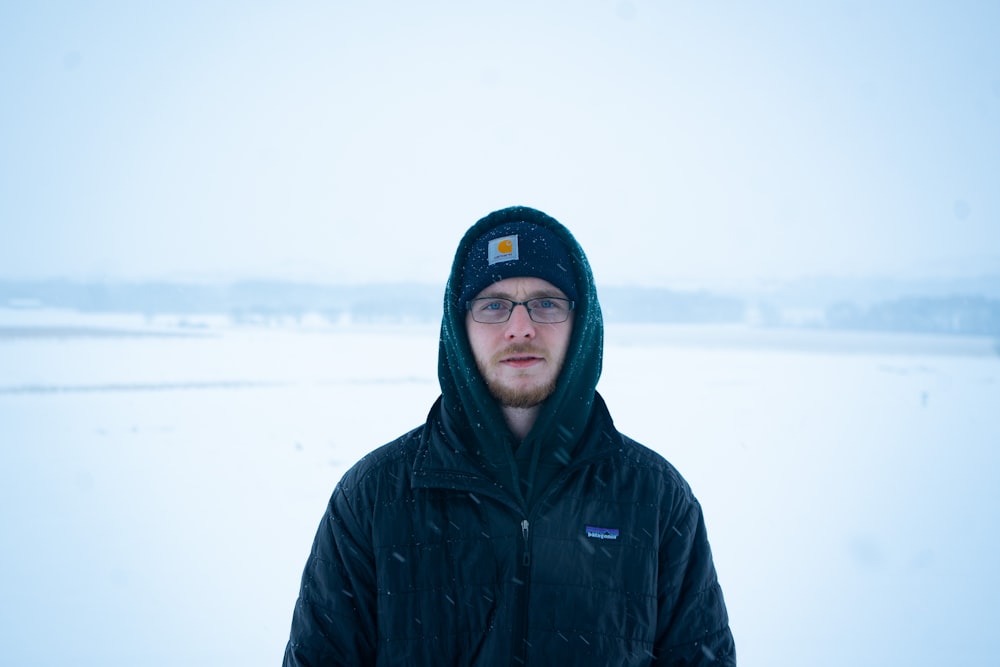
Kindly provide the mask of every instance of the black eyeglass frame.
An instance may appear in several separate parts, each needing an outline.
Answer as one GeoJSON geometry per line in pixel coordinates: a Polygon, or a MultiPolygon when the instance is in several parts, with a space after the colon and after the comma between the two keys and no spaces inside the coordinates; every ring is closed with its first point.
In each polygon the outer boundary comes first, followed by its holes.
{"type": "Polygon", "coordinates": [[[519,305],[524,306],[528,313],[530,319],[534,322],[540,324],[558,324],[567,321],[575,307],[575,301],[561,297],[540,296],[524,301],[517,301],[503,297],[480,297],[466,301],[466,308],[472,316],[474,321],[485,324],[502,324],[508,322],[515,308],[519,305]],[[507,315],[504,319],[495,321],[483,321],[476,319],[476,314],[473,308],[474,303],[483,301],[489,301],[504,302],[510,304],[507,310],[507,315]],[[549,321],[540,321],[534,318],[533,311],[539,308],[528,305],[539,301],[557,301],[566,304],[566,316],[563,320],[549,321]]]}

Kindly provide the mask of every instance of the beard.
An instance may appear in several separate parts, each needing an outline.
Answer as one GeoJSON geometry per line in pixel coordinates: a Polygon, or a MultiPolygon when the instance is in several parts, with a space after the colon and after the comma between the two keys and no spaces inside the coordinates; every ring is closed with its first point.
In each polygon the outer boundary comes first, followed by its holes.
{"type": "Polygon", "coordinates": [[[493,398],[497,400],[501,407],[510,408],[533,408],[544,402],[555,390],[556,382],[553,380],[544,385],[528,388],[513,388],[487,382],[487,386],[493,398]]]}
{"type": "MultiPolygon", "coordinates": [[[[557,372],[552,375],[551,379],[542,384],[529,387],[513,387],[504,385],[501,381],[492,381],[489,374],[489,367],[477,360],[477,365],[491,395],[503,408],[533,408],[544,402],[555,390],[559,373],[557,372]]],[[[499,359],[509,354],[534,353],[530,345],[514,345],[500,353],[496,355],[492,361],[494,365],[499,364],[499,359]]]]}

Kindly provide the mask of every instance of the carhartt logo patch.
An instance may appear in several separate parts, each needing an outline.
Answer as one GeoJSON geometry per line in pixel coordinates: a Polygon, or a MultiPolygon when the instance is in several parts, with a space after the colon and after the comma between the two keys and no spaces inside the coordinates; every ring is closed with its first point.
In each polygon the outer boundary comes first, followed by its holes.
{"type": "Polygon", "coordinates": [[[607,528],[587,525],[586,528],[587,537],[590,538],[605,540],[616,540],[619,536],[619,529],[615,528],[607,528]]]}
{"type": "Polygon", "coordinates": [[[488,264],[493,265],[497,263],[516,260],[519,258],[518,249],[518,235],[512,235],[491,240],[488,245],[488,264]]]}

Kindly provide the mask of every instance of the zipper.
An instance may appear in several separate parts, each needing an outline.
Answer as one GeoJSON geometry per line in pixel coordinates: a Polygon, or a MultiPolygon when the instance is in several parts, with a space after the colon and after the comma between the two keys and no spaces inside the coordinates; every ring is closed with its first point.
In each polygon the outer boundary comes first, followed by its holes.
{"type": "Polygon", "coordinates": [[[529,530],[530,526],[528,519],[521,520],[521,526],[524,543],[522,562],[523,566],[530,566],[529,530]]]}
{"type": "Polygon", "coordinates": [[[530,521],[526,518],[521,520],[520,524],[523,541],[522,557],[519,575],[520,584],[519,599],[517,606],[515,626],[516,632],[514,639],[514,649],[515,663],[522,665],[527,664],[528,652],[528,643],[527,638],[530,577],[530,521]]]}

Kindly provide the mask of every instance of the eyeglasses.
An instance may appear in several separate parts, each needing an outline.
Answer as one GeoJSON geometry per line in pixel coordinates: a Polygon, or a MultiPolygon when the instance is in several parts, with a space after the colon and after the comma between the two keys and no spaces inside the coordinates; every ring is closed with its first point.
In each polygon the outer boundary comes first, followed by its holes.
{"type": "Polygon", "coordinates": [[[516,306],[524,305],[531,320],[537,323],[553,324],[566,321],[574,307],[575,303],[567,299],[555,297],[539,297],[524,301],[516,301],[498,297],[475,298],[467,302],[467,307],[471,314],[474,321],[481,323],[496,324],[507,322],[516,306]]]}

